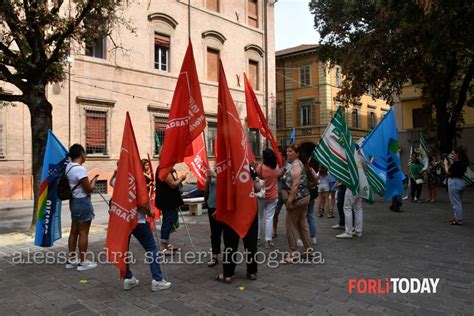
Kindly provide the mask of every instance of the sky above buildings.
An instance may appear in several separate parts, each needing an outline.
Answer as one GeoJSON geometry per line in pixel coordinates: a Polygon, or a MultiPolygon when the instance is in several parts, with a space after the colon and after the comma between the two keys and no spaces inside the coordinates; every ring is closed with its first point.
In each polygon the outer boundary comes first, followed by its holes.
{"type": "Polygon", "coordinates": [[[310,0],[278,0],[275,5],[275,34],[276,46],[275,48],[277,51],[285,48],[297,46],[301,44],[317,44],[319,40],[319,34],[314,29],[314,22],[313,15],[310,13],[308,4],[310,0]]]}

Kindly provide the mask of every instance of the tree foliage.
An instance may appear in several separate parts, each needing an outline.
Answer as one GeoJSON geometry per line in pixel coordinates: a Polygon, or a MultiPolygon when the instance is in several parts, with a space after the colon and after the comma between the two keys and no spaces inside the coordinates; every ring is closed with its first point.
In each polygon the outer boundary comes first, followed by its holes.
{"type": "Polygon", "coordinates": [[[444,0],[312,0],[309,6],[315,18],[315,28],[321,33],[321,45],[318,53],[321,60],[340,65],[345,77],[341,94],[346,101],[354,101],[368,90],[371,85],[375,90],[375,96],[392,101],[393,96],[400,93],[402,86],[407,83],[420,84],[423,103],[430,113],[436,112],[435,126],[437,130],[439,145],[444,152],[449,151],[455,140],[457,122],[462,121],[462,110],[465,105],[472,106],[474,63],[473,59],[474,19],[474,2],[467,0],[450,1],[444,0]]]}
{"type": "MultiPolygon", "coordinates": [[[[92,43],[99,38],[108,35],[114,24],[123,21],[121,10],[122,6],[121,0],[0,0],[0,12],[2,37],[0,43],[0,80],[7,82],[18,89],[12,93],[0,89],[0,101],[16,101],[24,103],[28,107],[31,118],[32,146],[32,157],[35,201],[34,208],[36,210],[40,176],[47,136],[47,131],[52,128],[52,106],[46,97],[46,90],[47,84],[64,80],[66,58],[70,53],[71,43],[92,43]]],[[[35,212],[33,212],[32,225],[35,221],[35,212]]]]}

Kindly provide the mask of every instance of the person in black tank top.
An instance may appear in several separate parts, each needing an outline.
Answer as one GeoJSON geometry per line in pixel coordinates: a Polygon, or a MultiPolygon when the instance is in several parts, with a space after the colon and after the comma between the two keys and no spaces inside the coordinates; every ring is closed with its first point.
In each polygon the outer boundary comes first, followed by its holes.
{"type": "MultiPolygon", "coordinates": [[[[171,255],[173,251],[179,251],[179,249],[169,243],[169,238],[174,224],[178,219],[178,208],[184,203],[181,197],[180,188],[181,184],[187,178],[187,173],[178,177],[175,169],[174,168],[164,181],[160,181],[159,177],[156,177],[156,195],[155,204],[158,209],[160,209],[163,215],[161,231],[161,239],[160,250],[166,255],[171,255]]],[[[157,173],[158,175],[158,168],[157,173]]]]}

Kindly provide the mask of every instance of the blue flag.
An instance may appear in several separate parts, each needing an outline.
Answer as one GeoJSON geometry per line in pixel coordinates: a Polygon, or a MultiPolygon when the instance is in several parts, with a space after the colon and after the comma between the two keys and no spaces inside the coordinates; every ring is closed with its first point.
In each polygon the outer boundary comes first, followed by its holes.
{"type": "Polygon", "coordinates": [[[385,182],[385,199],[389,199],[396,195],[400,195],[403,191],[403,181],[406,177],[402,171],[398,150],[399,148],[398,133],[393,109],[390,109],[384,117],[366,138],[361,146],[365,155],[370,162],[373,169],[385,182]]]}
{"type": "Polygon", "coordinates": [[[59,180],[65,169],[68,152],[65,148],[50,130],[48,130],[48,136],[41,175],[39,192],[38,197],[37,216],[35,238],[34,245],[44,247],[49,247],[53,245],[55,241],[61,238],[61,208],[62,202],[57,196],[57,188],[59,180]]]}
{"type": "Polygon", "coordinates": [[[295,144],[296,140],[296,135],[295,128],[293,128],[291,132],[289,143],[290,144],[295,144]]]}

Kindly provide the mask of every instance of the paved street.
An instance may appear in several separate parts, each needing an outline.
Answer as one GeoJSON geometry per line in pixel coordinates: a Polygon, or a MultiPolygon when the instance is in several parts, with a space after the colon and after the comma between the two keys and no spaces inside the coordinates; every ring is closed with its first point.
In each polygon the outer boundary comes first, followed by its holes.
{"type": "MultiPolygon", "coordinates": [[[[11,234],[16,228],[27,229],[31,212],[29,202],[12,202],[0,204],[0,293],[1,314],[66,314],[70,315],[113,314],[175,314],[179,315],[198,314],[322,314],[392,315],[407,314],[433,315],[452,314],[473,314],[474,308],[474,189],[467,190],[464,196],[465,226],[447,225],[452,216],[445,191],[439,187],[439,201],[435,203],[414,204],[404,201],[404,213],[393,213],[388,210],[388,203],[378,202],[373,205],[364,204],[364,237],[350,240],[336,240],[334,231],[331,227],[338,219],[318,218],[318,249],[325,260],[324,264],[281,265],[273,269],[263,264],[259,266],[258,281],[250,281],[245,278],[245,268],[241,264],[237,269],[236,278],[232,284],[216,282],[214,278],[220,267],[209,268],[205,265],[166,264],[163,268],[169,281],[174,283],[169,291],[150,292],[151,279],[148,267],[143,262],[142,249],[133,238],[131,249],[138,256],[138,263],[131,268],[141,284],[131,291],[123,292],[117,269],[110,265],[101,265],[96,269],[83,272],[67,270],[60,264],[11,264],[14,257],[20,250],[24,255],[44,251],[17,234],[11,234]],[[437,294],[348,294],[348,282],[350,278],[363,279],[410,278],[440,278],[437,294]]],[[[207,215],[185,217],[194,244],[192,248],[183,224],[172,236],[172,241],[186,250],[207,251],[210,246],[207,215]]],[[[90,249],[98,253],[105,245],[106,204],[95,196],[97,221],[90,238],[90,249]]],[[[288,250],[284,232],[284,211],[280,217],[279,235],[275,241],[275,249],[288,250]]],[[[51,250],[56,253],[66,250],[67,234],[51,250]]],[[[63,220],[64,228],[69,222],[68,210],[65,206],[63,220]]]]}

